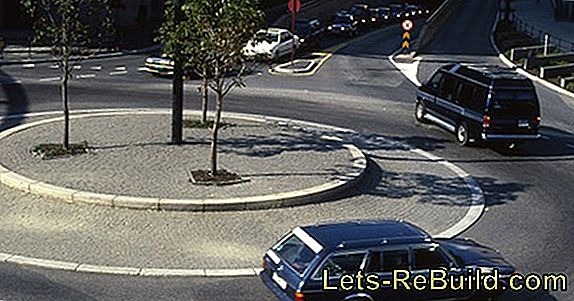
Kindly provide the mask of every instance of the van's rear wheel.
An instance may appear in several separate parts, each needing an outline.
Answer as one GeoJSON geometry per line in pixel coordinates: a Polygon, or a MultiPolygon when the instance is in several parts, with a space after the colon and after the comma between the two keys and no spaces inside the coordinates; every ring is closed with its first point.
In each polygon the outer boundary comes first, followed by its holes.
{"type": "Polygon", "coordinates": [[[456,137],[458,144],[462,146],[466,146],[469,145],[469,141],[470,141],[468,128],[463,124],[459,124],[456,129],[456,137]]]}
{"type": "Polygon", "coordinates": [[[422,123],[426,122],[425,118],[424,117],[426,113],[426,109],[423,103],[417,102],[416,105],[415,112],[415,116],[416,120],[422,123]]]}

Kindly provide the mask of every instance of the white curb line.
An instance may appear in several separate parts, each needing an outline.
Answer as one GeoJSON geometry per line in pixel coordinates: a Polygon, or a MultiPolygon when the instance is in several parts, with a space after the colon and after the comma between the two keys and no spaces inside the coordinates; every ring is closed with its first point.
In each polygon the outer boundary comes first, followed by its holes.
{"type": "MultiPolygon", "coordinates": [[[[57,261],[0,253],[0,262],[19,264],[45,268],[79,272],[153,277],[157,276],[178,277],[231,277],[254,276],[258,275],[262,269],[256,268],[202,269],[185,269],[117,267],[85,264],[81,263],[57,261]]],[[[399,142],[392,142],[393,144],[403,146],[415,153],[423,156],[432,161],[439,163],[464,179],[471,195],[471,201],[469,209],[465,217],[448,229],[433,237],[452,238],[461,234],[478,221],[484,211],[485,203],[484,194],[475,180],[468,174],[454,164],[442,158],[429,153],[423,150],[414,148],[399,142]]],[[[320,127],[332,131],[350,134],[357,133],[353,130],[303,121],[297,121],[285,118],[271,117],[262,118],[261,116],[235,113],[235,115],[253,119],[297,124],[312,127],[320,127]]],[[[39,113],[18,114],[18,117],[8,116],[7,118],[37,117],[60,114],[60,112],[43,112],[39,113]]],[[[125,112],[130,110],[103,109],[97,112],[125,112]]],[[[97,110],[81,110],[82,113],[94,112],[97,110]]],[[[334,140],[338,138],[327,136],[325,140],[334,140]]],[[[382,141],[389,139],[380,137],[382,141]]],[[[362,166],[362,160],[357,163],[362,166]]],[[[189,114],[189,110],[184,113],[189,114]]]]}
{"type": "MultiPolygon", "coordinates": [[[[63,200],[70,203],[85,203],[123,208],[161,210],[212,211],[264,209],[315,203],[319,197],[327,197],[352,187],[360,181],[366,169],[367,160],[362,151],[352,144],[342,144],[352,155],[350,160],[353,170],[332,181],[316,186],[298,190],[265,195],[219,199],[170,199],[155,197],[142,197],[91,192],[72,189],[61,187],[31,179],[13,172],[0,164],[0,183],[12,188],[28,193],[63,200]]],[[[104,111],[70,116],[73,119],[110,116],[139,115],[149,115],[170,114],[170,110],[136,110],[104,111]]],[[[309,126],[309,123],[288,119],[257,115],[246,114],[224,113],[224,118],[240,119],[266,123],[278,123],[309,126]]],[[[0,132],[0,140],[21,131],[40,125],[63,120],[62,117],[57,117],[24,124],[0,132]]],[[[185,111],[187,115],[199,114],[199,111],[185,111]]],[[[315,128],[325,129],[330,128],[322,125],[316,124],[315,128]]]]}

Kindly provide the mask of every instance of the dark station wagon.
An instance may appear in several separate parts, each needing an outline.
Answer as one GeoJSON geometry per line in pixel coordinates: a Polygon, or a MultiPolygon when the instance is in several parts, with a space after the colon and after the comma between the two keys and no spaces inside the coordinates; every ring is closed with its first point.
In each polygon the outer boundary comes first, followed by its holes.
{"type": "Polygon", "coordinates": [[[264,283],[280,300],[311,301],[364,301],[387,300],[424,300],[469,298],[485,291],[461,290],[424,291],[397,289],[381,286],[382,289],[367,291],[324,290],[324,269],[329,271],[328,284],[334,287],[344,274],[354,274],[360,271],[366,273],[376,273],[384,281],[393,275],[392,270],[408,270],[412,275],[429,273],[430,269],[444,268],[450,274],[465,274],[471,269],[498,269],[500,277],[505,282],[515,270],[498,252],[469,240],[461,239],[434,239],[423,230],[411,224],[399,221],[358,221],[332,224],[316,225],[296,228],[287,234],[264,255],[263,269],[260,275],[264,283]]]}
{"type": "Polygon", "coordinates": [[[461,145],[466,145],[470,143],[494,141],[512,145],[517,142],[536,139],[540,137],[538,132],[541,120],[539,101],[532,81],[511,69],[485,65],[474,65],[452,64],[440,68],[419,90],[417,94],[415,116],[417,120],[423,122],[430,121],[454,133],[457,141],[461,145]]]}

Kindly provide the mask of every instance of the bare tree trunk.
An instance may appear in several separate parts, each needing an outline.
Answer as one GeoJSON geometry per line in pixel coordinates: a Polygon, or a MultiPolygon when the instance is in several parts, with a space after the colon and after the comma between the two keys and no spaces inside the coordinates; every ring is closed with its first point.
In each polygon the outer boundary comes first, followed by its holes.
{"type": "Polygon", "coordinates": [[[201,94],[201,106],[202,112],[201,119],[201,123],[204,124],[207,122],[208,92],[208,88],[207,67],[203,67],[202,78],[202,82],[200,90],[201,94]]]}
{"type": "Polygon", "coordinates": [[[63,47],[62,52],[62,67],[61,90],[62,107],[64,118],[64,125],[63,146],[64,150],[69,148],[69,136],[70,127],[69,112],[68,89],[68,82],[70,74],[69,65],[69,55],[67,47],[63,47]]]}
{"type": "MultiPolygon", "coordinates": [[[[183,141],[183,66],[181,56],[181,49],[177,47],[174,59],[174,69],[172,95],[172,109],[171,140],[172,144],[181,145],[183,141]]],[[[181,22],[183,16],[182,9],[182,0],[175,0],[175,6],[176,10],[175,15],[176,22],[181,22]]]]}
{"type": "Polygon", "coordinates": [[[222,103],[223,97],[221,89],[216,90],[216,108],[214,122],[212,130],[211,152],[210,156],[211,160],[211,173],[213,176],[217,174],[217,146],[218,132],[220,124],[221,119],[222,107],[222,103]]]}

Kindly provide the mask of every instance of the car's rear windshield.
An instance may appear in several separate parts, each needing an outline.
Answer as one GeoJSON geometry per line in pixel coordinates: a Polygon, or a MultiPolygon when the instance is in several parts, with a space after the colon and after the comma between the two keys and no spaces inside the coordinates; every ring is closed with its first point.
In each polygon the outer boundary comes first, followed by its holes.
{"type": "Polygon", "coordinates": [[[274,248],[274,250],[280,258],[295,270],[301,274],[307,269],[312,261],[315,257],[316,253],[299,238],[295,234],[290,234],[288,238],[274,248]]]}
{"type": "Polygon", "coordinates": [[[533,89],[518,89],[514,90],[495,90],[490,105],[490,110],[495,114],[508,116],[509,115],[533,115],[538,113],[538,102],[535,90],[533,89]]]}

